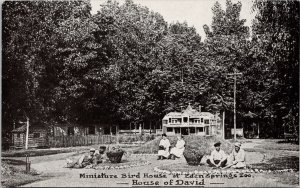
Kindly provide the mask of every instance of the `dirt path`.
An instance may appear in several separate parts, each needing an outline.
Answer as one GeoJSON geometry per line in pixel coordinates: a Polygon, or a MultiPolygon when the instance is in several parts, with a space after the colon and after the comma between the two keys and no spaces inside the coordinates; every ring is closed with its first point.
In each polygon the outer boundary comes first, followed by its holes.
{"type": "MultiPolygon", "coordinates": [[[[158,185],[163,186],[165,182],[169,182],[173,179],[173,185],[182,186],[182,183],[189,182],[191,186],[192,181],[200,183],[203,178],[187,178],[182,175],[178,178],[173,178],[172,174],[161,178],[152,178],[146,175],[153,176],[159,174],[153,170],[156,167],[161,167],[164,165],[171,165],[177,163],[186,163],[185,159],[179,160],[169,160],[157,161],[155,156],[147,156],[147,158],[151,163],[150,165],[130,168],[126,169],[106,170],[84,169],[74,169],[62,168],[65,164],[65,160],[55,158],[55,156],[50,157],[48,161],[41,161],[31,164],[33,168],[48,175],[53,176],[49,179],[25,185],[24,187],[42,187],[46,186],[51,187],[119,187],[141,186],[144,184],[134,184],[143,182],[152,183],[158,180],[158,185]],[[80,175],[103,175],[102,173],[108,176],[116,176],[113,178],[80,178],[80,175]],[[128,175],[140,175],[137,177],[129,178],[128,175]],[[127,175],[126,179],[121,177],[127,175]]],[[[241,187],[245,186],[258,187],[285,187],[290,185],[283,184],[263,174],[251,174],[251,177],[243,177],[228,179],[230,178],[204,178],[204,187],[241,187]]],[[[258,152],[247,152],[247,161],[250,163],[254,163],[263,160],[264,155],[258,152]]],[[[242,148],[252,148],[255,146],[260,144],[260,140],[259,142],[244,143],[242,148]]]]}

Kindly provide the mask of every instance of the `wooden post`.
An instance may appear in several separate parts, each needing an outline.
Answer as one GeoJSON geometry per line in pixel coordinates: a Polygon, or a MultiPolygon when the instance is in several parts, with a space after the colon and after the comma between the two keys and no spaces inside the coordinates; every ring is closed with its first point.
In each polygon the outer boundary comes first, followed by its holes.
{"type": "Polygon", "coordinates": [[[119,144],[119,138],[118,129],[118,125],[116,125],[116,143],[119,144]]]}
{"type": "Polygon", "coordinates": [[[232,76],[233,76],[234,82],[234,141],[236,141],[236,83],[237,75],[242,75],[242,73],[238,73],[237,74],[236,69],[234,69],[234,73],[230,74],[226,74],[232,76]]]}
{"type": "MultiPolygon", "coordinates": [[[[236,141],[236,75],[235,73],[234,80],[234,141],[236,141]]],[[[236,74],[236,71],[235,72],[236,74]]]]}
{"type": "Polygon", "coordinates": [[[224,140],[225,138],[225,110],[223,111],[222,122],[222,136],[224,140]]]}
{"type": "Polygon", "coordinates": [[[259,139],[259,123],[258,121],[257,124],[257,133],[258,135],[257,135],[259,139]]]}
{"type": "Polygon", "coordinates": [[[149,127],[150,125],[150,136],[151,134],[151,120],[150,123],[149,127]]]}
{"type": "Polygon", "coordinates": [[[26,117],[27,121],[26,122],[26,128],[27,126],[26,131],[26,137],[25,140],[26,138],[25,143],[25,147],[26,151],[28,148],[28,144],[29,130],[29,119],[30,118],[26,117]]]}

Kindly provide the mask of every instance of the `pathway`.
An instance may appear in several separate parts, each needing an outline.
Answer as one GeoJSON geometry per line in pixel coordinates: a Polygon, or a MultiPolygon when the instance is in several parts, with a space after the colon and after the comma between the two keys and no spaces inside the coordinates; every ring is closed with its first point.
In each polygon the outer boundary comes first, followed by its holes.
{"type": "MultiPolygon", "coordinates": [[[[140,183],[144,182],[149,183],[155,183],[157,180],[159,185],[164,185],[164,182],[169,182],[173,180],[173,185],[177,182],[177,186],[182,186],[181,183],[191,183],[196,181],[201,182],[202,178],[186,178],[182,174],[180,178],[173,178],[172,174],[161,178],[151,178],[150,176],[158,175],[158,173],[154,171],[154,167],[160,167],[163,165],[171,165],[177,163],[185,163],[185,160],[169,160],[157,161],[155,156],[148,156],[147,158],[151,163],[150,165],[130,168],[126,169],[105,170],[85,169],[74,169],[62,168],[65,164],[65,160],[51,160],[32,164],[33,168],[46,174],[54,176],[49,179],[25,185],[24,187],[45,187],[43,186],[52,187],[125,187],[137,185],[133,183],[140,183]],[[100,175],[106,175],[106,178],[79,178],[84,175],[100,175]],[[131,177],[134,175],[139,177],[131,177]],[[109,176],[113,176],[113,178],[109,178],[109,176]],[[126,176],[126,178],[122,178],[122,176],[126,176]]],[[[204,180],[205,186],[212,187],[220,186],[221,187],[237,187],[241,186],[262,187],[279,187],[290,186],[288,185],[279,183],[276,180],[262,174],[251,174],[251,177],[230,178],[211,178],[213,179],[205,178],[204,180]]],[[[248,158],[251,162],[256,162],[263,159],[263,154],[256,152],[247,152],[248,158]]],[[[252,148],[259,143],[247,143],[243,144],[243,148],[252,148]]]]}

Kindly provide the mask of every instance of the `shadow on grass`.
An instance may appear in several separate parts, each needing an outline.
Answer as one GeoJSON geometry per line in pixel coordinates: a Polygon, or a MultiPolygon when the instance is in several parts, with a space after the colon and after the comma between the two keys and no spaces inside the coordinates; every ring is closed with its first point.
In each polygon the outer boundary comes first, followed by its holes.
{"type": "Polygon", "coordinates": [[[274,170],[291,169],[297,169],[295,170],[299,171],[299,157],[295,156],[284,156],[286,157],[281,157],[273,158],[268,161],[265,163],[258,163],[252,164],[253,169],[254,168],[257,168],[265,170],[274,170]]]}
{"type": "Polygon", "coordinates": [[[26,155],[31,157],[38,156],[51,155],[55,154],[64,153],[71,152],[68,150],[30,150],[26,151],[16,151],[9,153],[2,153],[2,157],[25,157],[26,155]]]}
{"type": "Polygon", "coordinates": [[[298,185],[299,183],[299,178],[297,175],[299,172],[299,157],[293,156],[287,156],[285,157],[279,157],[270,159],[267,163],[257,163],[252,165],[253,168],[257,168],[265,170],[274,170],[293,169],[297,171],[297,172],[282,173],[266,174],[264,175],[271,178],[275,178],[277,182],[279,182],[285,184],[294,185],[298,185]]]}
{"type": "Polygon", "coordinates": [[[10,165],[19,166],[23,165],[23,167],[26,163],[26,162],[22,160],[10,159],[2,159],[2,162],[4,162],[10,165]]]}
{"type": "Polygon", "coordinates": [[[299,142],[298,141],[290,140],[282,140],[275,142],[279,144],[287,143],[297,145],[299,145],[299,142]]]}

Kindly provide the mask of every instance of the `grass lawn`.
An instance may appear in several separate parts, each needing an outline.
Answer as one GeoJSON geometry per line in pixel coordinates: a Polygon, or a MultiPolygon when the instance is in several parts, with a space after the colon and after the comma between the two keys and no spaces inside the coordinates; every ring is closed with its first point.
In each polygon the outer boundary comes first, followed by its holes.
{"type": "MultiPolygon", "coordinates": [[[[31,169],[31,172],[27,174],[25,171],[25,154],[30,156],[29,160],[30,160],[32,164],[37,163],[48,161],[52,161],[64,159],[69,158],[78,158],[82,154],[87,152],[91,147],[95,148],[99,148],[99,145],[94,145],[92,146],[86,146],[66,148],[44,149],[15,150],[6,151],[2,152],[1,157],[2,155],[1,164],[1,185],[7,187],[14,187],[19,186],[41,180],[47,179],[51,176],[47,175],[38,175],[34,169],[31,169]]],[[[135,163],[147,162],[143,157],[127,158],[125,154],[122,159],[123,159],[121,163],[117,164],[103,163],[99,165],[103,166],[115,166],[137,164],[135,163]]],[[[131,150],[133,148],[128,145],[121,145],[121,147],[127,150],[131,150]]]]}
{"type": "MultiPolygon", "coordinates": [[[[289,185],[299,185],[299,145],[289,143],[285,143],[281,140],[269,139],[264,140],[260,139],[261,140],[252,139],[254,140],[238,140],[239,142],[246,143],[254,143],[254,148],[244,148],[247,153],[247,160],[252,169],[272,170],[293,169],[297,172],[273,173],[262,173],[257,175],[270,179],[276,179],[278,182],[289,185]]],[[[176,164],[174,165],[164,166],[159,169],[172,171],[176,171],[191,172],[196,170],[199,171],[209,171],[213,169],[206,165],[198,166],[190,166],[186,164],[176,164]]]]}
{"type": "Polygon", "coordinates": [[[14,187],[22,185],[36,181],[44,179],[46,177],[38,175],[34,169],[31,169],[31,172],[27,173],[26,174],[25,167],[25,162],[21,160],[17,160],[11,159],[13,160],[5,159],[7,160],[2,160],[1,167],[1,175],[2,173],[1,180],[1,185],[7,187],[14,187]]]}
{"type": "Polygon", "coordinates": [[[280,173],[262,174],[265,176],[269,178],[274,178],[279,182],[291,185],[299,185],[299,153],[297,152],[290,152],[292,151],[288,150],[292,148],[287,148],[287,150],[283,150],[282,146],[283,145],[279,144],[273,143],[274,144],[266,145],[261,145],[252,149],[255,151],[259,151],[264,154],[265,158],[263,162],[260,162],[252,164],[252,168],[256,168],[266,170],[275,170],[290,169],[294,169],[297,171],[295,172],[284,173],[280,173]],[[276,150],[272,148],[276,148],[277,144],[279,148],[282,148],[281,150],[276,150]]]}
{"type": "Polygon", "coordinates": [[[260,148],[267,150],[282,150],[295,151],[299,151],[299,144],[289,143],[287,143],[282,140],[271,139],[267,139],[263,141],[265,143],[257,146],[255,147],[260,148]]]}
{"type": "Polygon", "coordinates": [[[190,166],[187,164],[171,164],[173,165],[164,166],[159,169],[163,170],[174,171],[189,172],[197,170],[198,171],[211,171],[212,169],[212,168],[206,165],[194,166],[190,166]]]}
{"type": "MultiPolygon", "coordinates": [[[[30,149],[26,150],[24,149],[18,150],[14,150],[2,151],[1,156],[4,157],[24,157],[27,155],[31,157],[38,156],[52,155],[56,154],[74,152],[85,152],[92,148],[98,149],[100,145],[91,145],[89,146],[82,146],[74,147],[62,148],[58,148],[38,149],[30,149]]],[[[121,148],[128,148],[137,147],[140,145],[132,144],[118,144],[121,148]]],[[[108,146],[110,147],[116,145],[116,144],[103,144],[100,146],[108,146]]]]}

